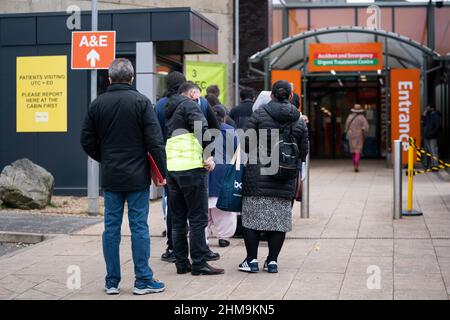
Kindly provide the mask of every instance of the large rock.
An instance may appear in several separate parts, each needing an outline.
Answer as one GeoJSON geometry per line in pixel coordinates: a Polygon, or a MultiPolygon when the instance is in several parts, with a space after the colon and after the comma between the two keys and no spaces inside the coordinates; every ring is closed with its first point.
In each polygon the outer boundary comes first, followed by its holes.
{"type": "Polygon", "coordinates": [[[6,206],[23,209],[41,209],[50,203],[54,185],[54,178],[48,171],[27,159],[21,159],[4,168],[0,176],[0,199],[6,206]]]}

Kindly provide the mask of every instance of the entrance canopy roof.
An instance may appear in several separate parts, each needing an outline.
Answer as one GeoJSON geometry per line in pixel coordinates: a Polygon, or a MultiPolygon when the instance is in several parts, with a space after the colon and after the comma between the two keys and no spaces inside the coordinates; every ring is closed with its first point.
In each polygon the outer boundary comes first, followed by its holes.
{"type": "Polygon", "coordinates": [[[264,62],[265,73],[271,69],[278,69],[282,70],[295,69],[301,69],[308,64],[309,44],[314,43],[358,43],[381,42],[383,45],[384,67],[397,68],[420,68],[426,64],[426,59],[430,57],[439,58],[439,53],[411,39],[396,33],[388,32],[383,30],[352,26],[346,27],[333,27],[308,31],[285,39],[255,54],[249,58],[250,65],[252,70],[261,74],[262,70],[258,70],[256,66],[264,62]]]}

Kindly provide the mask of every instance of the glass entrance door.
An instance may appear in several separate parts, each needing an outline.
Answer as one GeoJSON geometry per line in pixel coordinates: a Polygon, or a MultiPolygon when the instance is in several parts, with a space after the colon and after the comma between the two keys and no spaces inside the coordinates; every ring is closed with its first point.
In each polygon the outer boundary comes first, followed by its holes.
{"type": "Polygon", "coordinates": [[[339,158],[347,156],[343,153],[342,136],[345,130],[345,123],[352,107],[357,103],[361,104],[366,111],[365,115],[369,123],[370,128],[366,138],[363,153],[365,157],[380,157],[380,116],[380,93],[377,81],[367,82],[362,83],[351,79],[338,83],[335,78],[332,80],[310,81],[308,89],[309,94],[308,101],[309,101],[310,119],[311,153],[313,157],[320,158],[339,158]]]}

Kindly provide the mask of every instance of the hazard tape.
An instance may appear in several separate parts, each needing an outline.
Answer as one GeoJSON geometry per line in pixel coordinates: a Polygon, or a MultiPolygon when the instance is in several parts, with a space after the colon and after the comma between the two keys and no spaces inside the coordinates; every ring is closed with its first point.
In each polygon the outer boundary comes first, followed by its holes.
{"type": "Polygon", "coordinates": [[[421,161],[423,156],[426,156],[430,158],[439,162],[439,165],[431,167],[430,169],[424,170],[415,170],[412,172],[413,176],[415,175],[422,174],[430,172],[436,172],[443,169],[450,168],[450,163],[446,163],[430,153],[423,149],[418,147],[414,138],[410,137],[409,140],[409,145],[413,147],[416,151],[416,155],[418,160],[421,161]]]}

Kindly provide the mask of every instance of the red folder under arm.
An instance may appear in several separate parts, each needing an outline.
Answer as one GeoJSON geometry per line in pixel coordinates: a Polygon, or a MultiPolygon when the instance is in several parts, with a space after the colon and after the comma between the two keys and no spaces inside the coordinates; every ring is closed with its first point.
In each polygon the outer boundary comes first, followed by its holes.
{"type": "Polygon", "coordinates": [[[149,163],[150,168],[150,172],[151,178],[154,184],[158,184],[156,183],[162,184],[164,180],[163,176],[162,176],[160,171],[157,166],[152,156],[148,153],[147,155],[149,163]]]}

